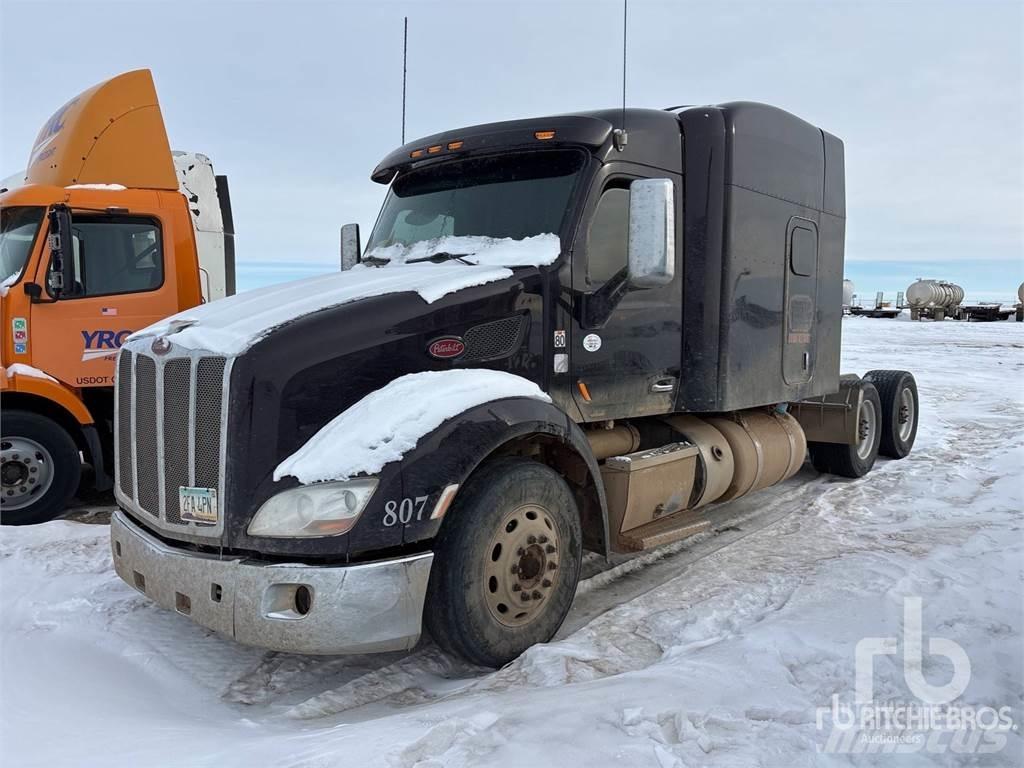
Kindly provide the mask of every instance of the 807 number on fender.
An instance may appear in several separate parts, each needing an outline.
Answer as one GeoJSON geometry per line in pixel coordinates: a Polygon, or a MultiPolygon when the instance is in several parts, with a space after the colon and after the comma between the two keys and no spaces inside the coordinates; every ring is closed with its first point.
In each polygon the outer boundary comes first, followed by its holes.
{"type": "Polygon", "coordinates": [[[397,524],[405,525],[414,520],[421,522],[429,495],[420,496],[403,498],[399,501],[391,500],[386,501],[384,507],[385,511],[381,523],[386,527],[391,527],[397,524]]]}

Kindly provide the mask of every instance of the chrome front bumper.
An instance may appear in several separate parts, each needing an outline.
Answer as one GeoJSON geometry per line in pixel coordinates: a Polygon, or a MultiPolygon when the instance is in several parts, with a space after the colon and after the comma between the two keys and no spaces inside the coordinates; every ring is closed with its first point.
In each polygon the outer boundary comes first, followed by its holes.
{"type": "Polygon", "coordinates": [[[428,553],[365,564],[338,566],[269,563],[240,558],[230,559],[172,548],[143,531],[119,509],[111,518],[111,546],[115,569],[121,578],[163,607],[187,616],[197,623],[243,643],[280,651],[313,654],[349,654],[411,649],[420,637],[423,607],[433,554],[428,553]]]}

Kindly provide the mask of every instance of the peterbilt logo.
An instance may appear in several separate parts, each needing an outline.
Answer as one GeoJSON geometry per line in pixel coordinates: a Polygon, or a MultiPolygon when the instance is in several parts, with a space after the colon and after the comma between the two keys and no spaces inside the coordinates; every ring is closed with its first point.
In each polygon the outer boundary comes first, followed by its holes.
{"type": "Polygon", "coordinates": [[[458,357],[464,353],[465,349],[465,344],[461,338],[457,337],[443,337],[432,341],[428,347],[428,353],[435,358],[444,359],[449,359],[458,357]]]}

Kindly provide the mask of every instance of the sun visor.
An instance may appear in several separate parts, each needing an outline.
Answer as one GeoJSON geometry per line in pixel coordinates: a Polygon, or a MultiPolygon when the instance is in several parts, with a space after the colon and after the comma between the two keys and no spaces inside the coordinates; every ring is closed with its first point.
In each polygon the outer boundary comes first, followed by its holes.
{"type": "Polygon", "coordinates": [[[120,184],[126,187],[177,190],[178,185],[165,128],[151,72],[145,69],[126,73],[88,89],[65,104],[44,124],[37,137],[29,159],[26,175],[26,183],[59,186],[78,184],[120,184]]]}

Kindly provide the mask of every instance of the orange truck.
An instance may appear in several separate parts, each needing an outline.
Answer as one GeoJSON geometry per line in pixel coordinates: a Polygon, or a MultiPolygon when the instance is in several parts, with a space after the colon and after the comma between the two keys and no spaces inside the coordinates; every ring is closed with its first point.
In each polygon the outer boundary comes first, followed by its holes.
{"type": "Polygon", "coordinates": [[[209,159],[196,153],[171,153],[151,73],[140,69],[117,76],[72,98],[46,121],[35,140],[21,184],[0,187],[0,400],[2,404],[2,449],[0,523],[23,524],[45,521],[62,512],[81,483],[102,491],[112,487],[114,359],[126,336],[167,315],[234,293],[233,228],[226,177],[214,175],[209,159]]]}

